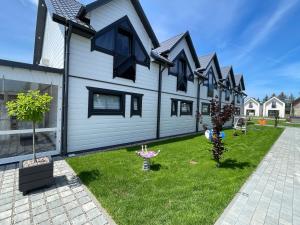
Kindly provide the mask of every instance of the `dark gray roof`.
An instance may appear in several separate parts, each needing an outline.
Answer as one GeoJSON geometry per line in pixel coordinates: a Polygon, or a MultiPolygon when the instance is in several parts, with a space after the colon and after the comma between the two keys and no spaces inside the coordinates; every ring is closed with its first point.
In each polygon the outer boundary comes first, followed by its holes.
{"type": "Polygon", "coordinates": [[[203,56],[199,56],[198,58],[201,66],[201,69],[206,69],[209,64],[215,55],[217,53],[211,53],[203,56]]]}
{"type": "Polygon", "coordinates": [[[182,39],[186,38],[186,40],[190,50],[195,63],[196,68],[200,68],[200,64],[197,56],[196,51],[193,44],[191,37],[188,31],[187,32],[177,35],[167,40],[160,43],[160,47],[157,48],[153,50],[153,52],[166,58],[168,57],[167,55],[173,50],[182,39]]]}
{"type": "Polygon", "coordinates": [[[172,47],[173,49],[175,45],[184,37],[185,33],[184,33],[177,35],[167,40],[160,43],[160,47],[159,47],[153,50],[159,54],[161,54],[171,51],[172,47]]]}
{"type": "Polygon", "coordinates": [[[236,84],[240,84],[240,83],[242,76],[241,74],[237,74],[239,75],[235,75],[235,80],[236,84]]]}
{"type": "Polygon", "coordinates": [[[222,67],[221,70],[222,75],[223,79],[226,79],[227,78],[229,74],[231,69],[232,69],[232,66],[225,66],[227,67],[222,67]]]}
{"type": "Polygon", "coordinates": [[[242,90],[246,90],[245,89],[244,79],[242,74],[238,74],[236,75],[235,76],[235,80],[237,87],[240,83],[242,86],[242,90]]]}
{"type": "Polygon", "coordinates": [[[65,19],[81,25],[86,27],[92,29],[92,28],[88,23],[84,22],[77,17],[78,14],[82,7],[85,7],[81,3],[75,0],[45,0],[45,2],[47,6],[47,8],[50,12],[51,13],[56,15],[65,19]]]}

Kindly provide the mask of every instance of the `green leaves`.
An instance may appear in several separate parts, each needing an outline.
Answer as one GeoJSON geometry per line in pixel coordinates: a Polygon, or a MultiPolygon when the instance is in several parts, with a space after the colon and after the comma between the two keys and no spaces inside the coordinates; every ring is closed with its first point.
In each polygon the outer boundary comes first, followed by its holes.
{"type": "Polygon", "coordinates": [[[31,121],[34,123],[41,122],[43,118],[45,113],[49,111],[50,106],[52,98],[52,97],[47,94],[48,93],[42,94],[41,95],[39,90],[32,90],[27,93],[19,93],[16,100],[10,101],[6,103],[6,106],[9,116],[14,116],[18,119],[16,120],[25,121],[31,121]]]}

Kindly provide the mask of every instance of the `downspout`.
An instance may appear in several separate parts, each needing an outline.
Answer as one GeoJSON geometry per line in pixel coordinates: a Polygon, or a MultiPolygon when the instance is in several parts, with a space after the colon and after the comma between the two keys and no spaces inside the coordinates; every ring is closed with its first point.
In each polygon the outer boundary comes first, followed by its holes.
{"type": "Polygon", "coordinates": [[[68,133],[68,105],[69,85],[69,68],[70,48],[70,42],[73,26],[72,28],[72,23],[69,23],[67,28],[65,32],[65,47],[64,66],[63,87],[63,110],[62,115],[63,113],[62,120],[62,147],[61,149],[62,155],[67,155],[68,151],[67,149],[68,147],[68,139],[67,141],[68,133]]]}
{"type": "Polygon", "coordinates": [[[197,115],[196,120],[196,131],[198,134],[199,130],[199,124],[200,118],[199,116],[200,112],[200,108],[199,110],[200,106],[200,82],[201,84],[200,79],[198,76],[198,80],[197,93],[197,113],[196,117],[197,115]]]}
{"type": "Polygon", "coordinates": [[[161,62],[159,65],[159,74],[158,91],[158,95],[157,116],[157,123],[156,138],[159,139],[160,137],[160,128],[161,112],[161,100],[162,84],[162,73],[165,68],[166,67],[162,68],[161,62]]]}

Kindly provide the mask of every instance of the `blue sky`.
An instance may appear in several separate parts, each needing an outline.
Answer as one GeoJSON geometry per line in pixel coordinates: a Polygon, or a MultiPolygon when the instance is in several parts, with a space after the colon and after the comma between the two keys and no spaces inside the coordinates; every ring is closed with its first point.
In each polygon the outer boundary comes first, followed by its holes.
{"type": "MultiPolygon", "coordinates": [[[[233,65],[235,73],[244,73],[248,95],[262,98],[266,95],[283,91],[288,94],[292,93],[296,96],[300,96],[300,0],[191,0],[187,1],[173,0],[171,5],[169,0],[141,0],[142,5],[160,41],[187,30],[191,33],[195,47],[199,55],[213,52],[217,52],[221,66],[233,65]]],[[[1,7],[6,9],[0,13],[0,28],[1,32],[0,39],[0,58],[32,63],[37,6],[37,0],[4,0],[1,7]]],[[[80,0],[85,4],[93,0],[80,0]]]]}

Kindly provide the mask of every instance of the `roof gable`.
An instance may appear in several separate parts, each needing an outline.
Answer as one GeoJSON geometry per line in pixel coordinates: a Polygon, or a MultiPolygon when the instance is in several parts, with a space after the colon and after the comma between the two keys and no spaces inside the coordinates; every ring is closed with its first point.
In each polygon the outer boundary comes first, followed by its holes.
{"type": "Polygon", "coordinates": [[[272,97],[263,104],[265,105],[270,102],[270,101],[275,100],[283,104],[284,106],[285,104],[285,103],[279,99],[275,96],[273,97],[272,97]]]}
{"type": "Polygon", "coordinates": [[[232,88],[234,88],[238,85],[236,85],[235,77],[234,73],[233,68],[232,66],[225,66],[227,67],[222,67],[221,70],[222,75],[223,79],[229,79],[231,82],[232,88]]]}
{"type": "MultiPolygon", "coordinates": [[[[143,25],[151,40],[154,47],[155,48],[159,47],[159,42],[150,24],[149,20],[148,20],[144,11],[139,1],[135,0],[130,0],[130,1],[137,13],[143,25]]],[[[77,17],[81,18],[85,16],[88,13],[96,9],[114,0],[97,0],[85,6],[81,7],[80,11],[78,13],[77,17]]]]}
{"type": "Polygon", "coordinates": [[[252,101],[258,104],[259,107],[260,103],[258,101],[251,97],[252,98],[247,99],[245,102],[245,104],[250,101],[252,101]]]}
{"type": "Polygon", "coordinates": [[[223,79],[222,74],[221,68],[220,67],[218,58],[216,53],[212,53],[210,54],[198,57],[200,64],[201,65],[200,70],[204,71],[208,69],[212,62],[214,63],[217,71],[218,79],[219,80],[223,79]]]}
{"type": "Polygon", "coordinates": [[[200,68],[200,64],[197,56],[196,51],[193,44],[191,37],[188,31],[187,32],[177,35],[161,43],[159,47],[153,50],[156,54],[163,55],[161,56],[167,57],[168,54],[184,39],[186,39],[187,43],[194,61],[195,63],[196,68],[200,68]]]}

